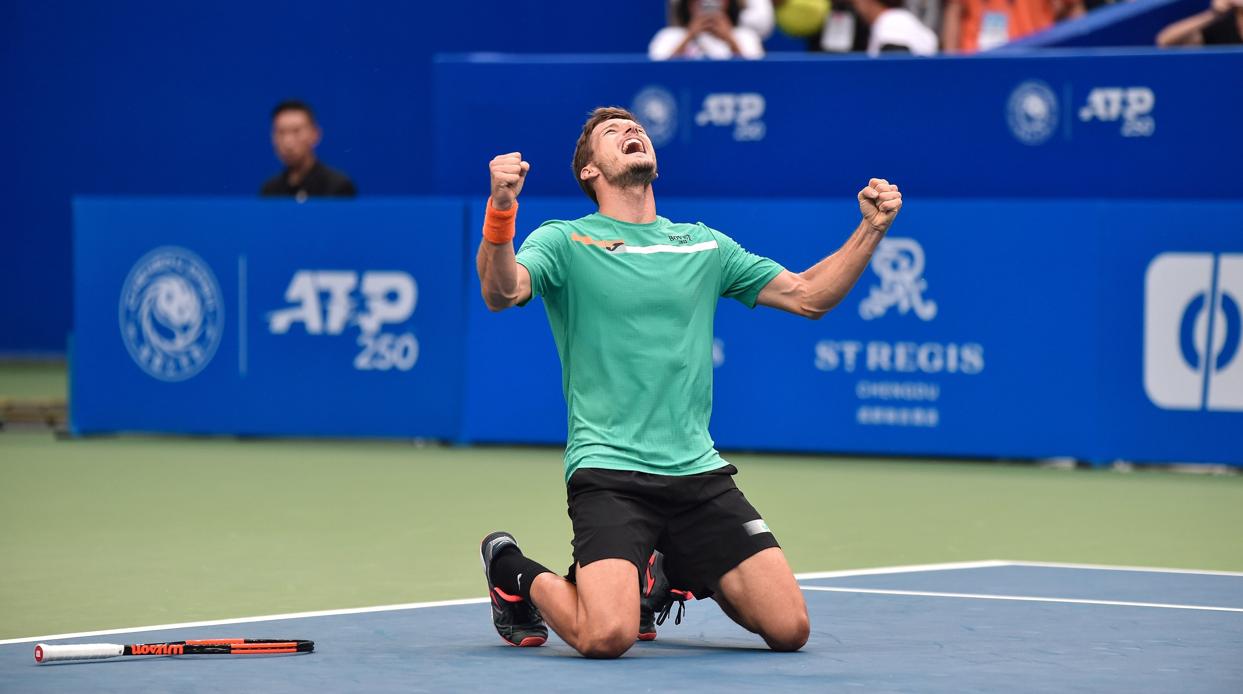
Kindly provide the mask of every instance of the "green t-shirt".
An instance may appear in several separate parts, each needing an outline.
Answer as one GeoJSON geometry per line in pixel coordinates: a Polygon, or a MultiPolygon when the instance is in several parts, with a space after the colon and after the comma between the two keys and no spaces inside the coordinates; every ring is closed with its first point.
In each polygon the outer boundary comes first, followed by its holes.
{"type": "Polygon", "coordinates": [[[702,224],[675,224],[662,217],[647,225],[623,222],[596,213],[574,221],[548,221],[524,241],[516,259],[530,272],[533,293],[543,298],[563,369],[563,389],[568,411],[566,481],[578,467],[628,470],[667,475],[691,475],[724,466],[708,432],[712,401],[712,357],[713,323],[718,297],[727,295],[753,308],[760,290],[784,269],[777,262],[751,254],[727,236],[702,224]]]}

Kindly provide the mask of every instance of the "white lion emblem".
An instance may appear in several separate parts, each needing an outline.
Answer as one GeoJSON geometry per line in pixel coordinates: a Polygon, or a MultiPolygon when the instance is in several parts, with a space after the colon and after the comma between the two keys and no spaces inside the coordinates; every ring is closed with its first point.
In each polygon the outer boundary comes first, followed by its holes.
{"type": "Polygon", "coordinates": [[[871,261],[871,268],[881,280],[880,285],[871,287],[869,295],[860,303],[859,312],[862,318],[869,320],[883,316],[890,307],[897,307],[898,313],[905,314],[912,311],[922,320],[929,321],[936,317],[937,303],[925,299],[922,294],[927,288],[927,281],[921,277],[925,266],[924,251],[918,242],[909,238],[888,238],[881,241],[871,261]]]}
{"type": "Polygon", "coordinates": [[[184,278],[173,275],[166,275],[154,280],[144,292],[140,314],[144,336],[148,342],[166,352],[180,352],[196,340],[202,328],[202,312],[201,303],[190,285],[184,278]]]}
{"type": "Polygon", "coordinates": [[[138,261],[129,274],[122,289],[119,309],[121,334],[127,348],[136,363],[151,376],[166,381],[180,381],[194,376],[210,361],[220,342],[224,319],[220,288],[209,267],[196,255],[185,249],[170,246],[154,250],[138,261]]]}

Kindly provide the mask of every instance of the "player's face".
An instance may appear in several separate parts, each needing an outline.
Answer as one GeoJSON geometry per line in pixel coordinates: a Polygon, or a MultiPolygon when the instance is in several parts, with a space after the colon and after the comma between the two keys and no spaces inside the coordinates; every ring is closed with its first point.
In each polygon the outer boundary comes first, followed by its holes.
{"type": "Polygon", "coordinates": [[[593,161],[607,180],[616,182],[620,179],[629,184],[644,178],[641,183],[648,183],[656,177],[656,157],[653,145],[640,124],[627,119],[617,118],[605,121],[596,126],[592,136],[593,146],[592,151],[593,161]]]}
{"type": "Polygon", "coordinates": [[[296,167],[302,165],[311,156],[320,136],[319,130],[304,111],[293,110],[280,112],[273,121],[272,140],[278,158],[288,167],[296,167]]]}

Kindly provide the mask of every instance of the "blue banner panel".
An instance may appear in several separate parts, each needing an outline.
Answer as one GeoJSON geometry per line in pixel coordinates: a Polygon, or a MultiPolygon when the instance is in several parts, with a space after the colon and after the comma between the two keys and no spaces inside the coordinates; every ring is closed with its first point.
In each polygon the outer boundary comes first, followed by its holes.
{"type": "MultiPolygon", "coordinates": [[[[719,303],[714,335],[715,397],[712,432],[722,448],[915,455],[1243,463],[1243,201],[947,200],[912,197],[853,291],[820,322],[726,300],[719,303]]],[[[482,197],[359,203],[85,199],[76,202],[76,324],[71,385],[72,427],[78,433],[113,431],[425,437],[464,442],[563,443],[566,421],[559,361],[541,301],[493,314],[483,304],[473,266],[484,209],[482,197]]],[[[659,212],[674,221],[701,221],[798,273],[838,249],[859,222],[853,186],[831,200],[661,199],[659,212]]],[[[595,209],[585,198],[523,198],[518,243],[544,220],[579,218],[595,209]]]]}
{"type": "Polygon", "coordinates": [[[457,434],[462,392],[465,270],[460,199],[309,203],[215,200],[80,199],[75,201],[75,332],[71,385],[72,427],[78,433],[125,430],[152,432],[388,436],[451,438],[457,434]]]}
{"type": "Polygon", "coordinates": [[[1181,462],[1209,462],[1243,464],[1243,204],[1202,201],[1192,206],[1159,202],[1101,206],[1098,229],[1102,259],[1097,280],[1101,307],[1098,391],[1102,448],[1110,459],[1181,462]]]}
{"type": "Polygon", "coordinates": [[[1236,163],[1243,159],[1243,141],[1205,123],[1243,123],[1243,51],[1160,52],[1149,50],[1113,53],[882,59],[773,56],[763,61],[675,61],[656,63],[635,57],[515,56],[440,57],[436,65],[436,183],[441,194],[477,194],[492,155],[520,150],[532,165],[525,192],[541,195],[570,195],[578,193],[570,161],[586,113],[598,105],[630,107],[645,124],[660,158],[659,193],[668,196],[814,197],[857,186],[859,177],[883,176],[923,199],[934,197],[1207,198],[1243,196],[1236,163]],[[1221,83],[1205,89],[1206,74],[1221,83]]]}

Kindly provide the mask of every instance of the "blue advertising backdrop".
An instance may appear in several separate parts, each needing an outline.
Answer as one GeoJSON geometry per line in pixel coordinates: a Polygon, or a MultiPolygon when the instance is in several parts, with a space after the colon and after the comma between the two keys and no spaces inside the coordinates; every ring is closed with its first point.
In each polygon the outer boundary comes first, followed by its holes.
{"type": "MultiPolygon", "coordinates": [[[[912,198],[852,294],[818,322],[724,300],[717,308],[713,434],[725,448],[964,456],[1243,463],[1239,434],[1243,427],[1243,201],[943,200],[912,198]]],[[[560,369],[540,301],[496,315],[485,310],[472,266],[484,202],[478,198],[298,204],[245,201],[81,199],[76,206],[76,324],[72,366],[71,425],[78,434],[115,430],[424,437],[463,442],[562,443],[566,432],[560,369]]],[[[848,195],[837,201],[661,198],[660,214],[681,221],[702,221],[797,272],[834,250],[855,226],[859,211],[848,195]]],[[[593,211],[587,199],[523,197],[519,237],[547,218],[573,219],[593,211]]]]}
{"type": "MultiPolygon", "coordinates": [[[[1202,202],[1192,205],[1155,202],[1099,206],[1097,213],[1101,259],[1094,284],[1100,306],[1096,384],[1102,436],[1102,457],[1141,460],[1224,460],[1243,465],[1243,233],[1243,204],[1202,202]]],[[[1076,340],[1074,324],[1061,329],[1061,340],[1076,340]]]]}
{"type": "Polygon", "coordinates": [[[7,251],[0,258],[0,352],[64,352],[71,321],[71,198],[76,195],[257,195],[261,182],[281,169],[270,144],[269,112],[280,99],[299,98],[313,104],[324,131],[319,156],[352,176],[362,195],[422,195],[432,192],[432,55],[448,51],[642,52],[666,18],[661,2],[628,3],[622,19],[615,4],[571,0],[446,2],[290,0],[215,0],[209,3],[142,0],[6,0],[0,3],[0,68],[0,132],[8,133],[0,152],[0,239],[7,251]]]}
{"type": "Polygon", "coordinates": [[[75,338],[71,361],[72,424],[78,433],[124,430],[197,433],[417,436],[451,439],[457,436],[463,389],[465,243],[461,200],[372,201],[366,204],[193,200],[126,200],[78,199],[75,204],[75,338]]]}
{"type": "Polygon", "coordinates": [[[13,165],[0,172],[0,239],[18,251],[0,256],[0,352],[62,352],[70,322],[70,196],[75,195],[250,195],[279,167],[268,143],[268,113],[277,99],[300,96],[315,105],[325,132],[321,156],[354,176],[362,195],[477,194],[486,179],[484,164],[496,152],[522,150],[534,164],[529,193],[554,196],[578,195],[568,162],[582,117],[593,106],[611,103],[635,107],[661,147],[662,195],[800,197],[836,196],[857,187],[859,177],[882,172],[921,197],[1243,197],[1235,163],[1243,159],[1243,139],[1229,136],[1228,124],[1243,120],[1243,52],[1235,50],[1083,52],[915,59],[774,55],[761,62],[651,63],[640,54],[664,18],[658,2],[618,19],[613,6],[556,1],[526,4],[515,14],[512,3],[245,3],[235,0],[210,5],[137,2],[87,3],[22,1],[0,7],[0,36],[7,62],[0,79],[15,108],[0,109],[0,128],[12,134],[13,165]],[[630,51],[629,55],[485,56],[431,59],[436,51],[542,51],[552,46],[565,51],[630,51]],[[503,23],[478,20],[493,14],[512,18],[503,23]]]}
{"type": "Polygon", "coordinates": [[[1243,50],[1186,52],[1124,51],[965,58],[821,59],[775,56],[759,62],[651,62],[631,56],[485,56],[439,57],[436,66],[436,183],[441,194],[476,194],[483,182],[483,164],[499,152],[521,151],[533,166],[525,190],[542,195],[572,195],[578,192],[569,161],[586,112],[596,105],[628,105],[644,123],[657,148],[662,172],[656,189],[665,196],[833,197],[853,191],[869,176],[885,176],[919,197],[1006,198],[1010,197],[1093,198],[1243,197],[1237,162],[1243,161],[1243,138],[1227,136],[1224,124],[1243,122],[1243,50]],[[522,89],[494,89],[498,74],[522,89]],[[1224,83],[1205,88],[1207,74],[1224,83]]]}

